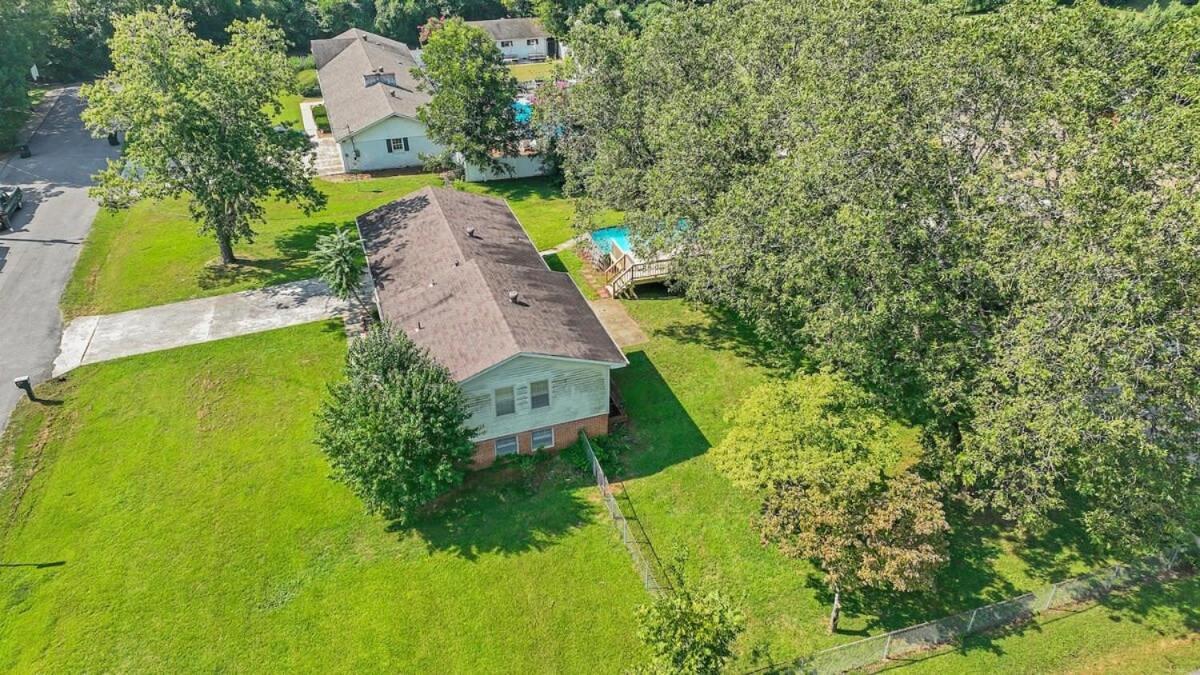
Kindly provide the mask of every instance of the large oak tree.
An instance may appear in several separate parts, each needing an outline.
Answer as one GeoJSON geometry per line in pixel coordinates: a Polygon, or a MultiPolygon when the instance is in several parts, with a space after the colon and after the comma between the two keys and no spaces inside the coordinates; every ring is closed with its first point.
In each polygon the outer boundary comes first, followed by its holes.
{"type": "Polygon", "coordinates": [[[1200,518],[1200,298],[1200,15],[1168,12],[1145,21],[1084,1],[1067,8],[1048,1],[1021,0],[981,16],[957,17],[940,4],[897,0],[803,3],[780,0],[721,0],[662,14],[634,34],[617,27],[578,26],[570,36],[579,81],[553,112],[567,185],[594,205],[620,209],[645,241],[680,251],[682,284],[694,299],[739,312],[765,337],[788,349],[802,350],[865,385],[895,409],[925,422],[948,483],[979,503],[1035,529],[1071,503],[1083,503],[1087,528],[1097,540],[1117,546],[1152,549],[1179,540],[1200,518]]]}
{"type": "Polygon", "coordinates": [[[102,79],[81,89],[88,106],[82,117],[87,127],[98,135],[117,129],[125,133],[124,153],[97,176],[93,191],[107,207],[118,208],[140,198],[187,197],[191,214],[203,232],[216,238],[223,264],[235,263],[233,244],[254,238],[253,225],[264,219],[263,201],[272,198],[290,200],[307,213],[324,205],[325,197],[311,184],[312,170],[306,159],[311,150],[308,139],[301,133],[275,127],[270,114],[278,109],[277,95],[294,87],[293,74],[285,58],[282,34],[263,20],[235,22],[229,27],[229,43],[222,47],[193,36],[187,12],[174,6],[137,13],[117,20],[111,46],[113,69],[102,79]]]}

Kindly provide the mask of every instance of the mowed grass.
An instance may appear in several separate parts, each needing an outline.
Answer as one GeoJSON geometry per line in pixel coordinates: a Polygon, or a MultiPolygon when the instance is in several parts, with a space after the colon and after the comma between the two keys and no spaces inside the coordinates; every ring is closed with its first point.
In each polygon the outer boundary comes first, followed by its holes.
{"type": "Polygon", "coordinates": [[[666,294],[640,288],[639,299],[623,303],[651,340],[628,351],[630,366],[614,373],[632,423],[635,450],[626,457],[627,490],[649,535],[659,552],[681,545],[689,548],[697,576],[731,594],[746,611],[749,627],[739,647],[743,666],[751,665],[749,655],[756,650],[783,663],[822,648],[936,618],[1016,595],[1049,582],[1068,578],[1109,562],[1087,545],[1077,528],[1066,524],[1037,541],[1021,541],[994,523],[978,522],[960,513],[949,514],[955,530],[950,561],[937,580],[937,592],[925,594],[863,593],[846,598],[840,633],[831,636],[825,631],[830,599],[812,565],[786,558],[773,549],[762,546],[753,524],[758,505],[753,497],[734,488],[709,461],[705,452],[727,432],[725,416],[752,387],[786,374],[791,364],[761,347],[741,324],[730,318],[709,314],[666,294]]]}
{"type": "MultiPolygon", "coordinates": [[[[505,199],[530,236],[538,250],[546,250],[562,244],[578,234],[572,225],[576,209],[574,200],[563,196],[560,184],[552,177],[534,177],[481,183],[469,183],[461,181],[455,184],[458,189],[505,199]]],[[[605,212],[597,216],[596,227],[619,224],[622,218],[618,212],[605,212]]]]}
{"type": "Polygon", "coordinates": [[[313,277],[317,272],[309,257],[318,237],[340,228],[352,228],[356,216],[427,185],[441,184],[435,175],[423,174],[367,180],[329,181],[317,179],[316,185],[328,198],[327,208],[307,216],[293,204],[277,201],[266,204],[266,222],[258,226],[254,243],[240,242],[233,247],[241,263],[234,266],[222,266],[214,237],[199,233],[184,200],[142,201],[121,212],[102,211],[97,217],[61,302],[65,317],[116,312],[194,298],[222,294],[313,277]]]}
{"type": "Polygon", "coordinates": [[[534,80],[538,81],[547,80],[552,76],[556,62],[552,61],[546,61],[538,63],[514,64],[509,66],[510,73],[518,82],[522,82],[534,80]]]}
{"type": "Polygon", "coordinates": [[[640,657],[633,626],[633,610],[646,596],[609,522],[602,520],[589,479],[557,459],[546,464],[555,472],[542,483],[485,481],[468,488],[439,515],[402,529],[363,513],[359,500],[328,477],[328,464],[312,442],[314,412],[325,387],[340,371],[346,341],[340,324],[330,321],[84,367],[39,390],[53,405],[19,407],[3,446],[16,468],[1,493],[0,670],[7,672],[191,671],[618,672],[640,657]]]}
{"type": "Polygon", "coordinates": [[[1006,631],[974,635],[955,647],[924,655],[913,655],[888,670],[903,675],[930,673],[965,674],[1076,672],[1081,673],[1149,673],[1190,672],[1200,664],[1200,578],[1193,577],[1161,584],[1155,583],[1109,597],[1100,604],[1074,610],[1049,612],[1034,622],[1006,631]]]}

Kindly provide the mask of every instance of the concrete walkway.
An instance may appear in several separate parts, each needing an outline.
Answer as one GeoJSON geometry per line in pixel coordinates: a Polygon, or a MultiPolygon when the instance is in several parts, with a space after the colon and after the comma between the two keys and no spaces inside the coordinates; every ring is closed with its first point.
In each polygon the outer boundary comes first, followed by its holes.
{"type": "Polygon", "coordinates": [[[314,147],[313,161],[315,170],[318,175],[325,176],[341,174],[345,171],[340,149],[338,145],[331,134],[321,134],[315,120],[313,113],[313,108],[323,104],[323,100],[300,102],[301,119],[304,130],[314,147]]]}
{"type": "Polygon", "coordinates": [[[331,296],[323,282],[307,280],[257,290],[186,301],[107,315],[79,317],[64,328],[59,353],[53,364],[53,375],[58,376],[81,365],[316,321],[346,315],[349,309],[345,303],[331,296]]]}
{"type": "Polygon", "coordinates": [[[556,246],[545,250],[539,251],[539,254],[543,256],[560,253],[565,250],[573,248],[580,242],[585,240],[589,235],[583,234],[572,238],[556,246]]]}
{"type": "Polygon", "coordinates": [[[619,347],[624,348],[647,342],[649,338],[645,334],[624,308],[620,301],[609,298],[603,298],[596,300],[588,300],[589,304],[610,335],[619,347]]]}

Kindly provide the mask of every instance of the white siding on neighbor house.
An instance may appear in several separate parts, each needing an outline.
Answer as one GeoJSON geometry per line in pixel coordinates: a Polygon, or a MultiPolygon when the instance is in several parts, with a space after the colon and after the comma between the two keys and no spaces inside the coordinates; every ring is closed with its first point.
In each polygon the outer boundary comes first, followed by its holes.
{"type": "Polygon", "coordinates": [[[504,58],[509,59],[525,60],[537,57],[547,58],[547,42],[549,38],[515,38],[511,40],[511,46],[503,46],[503,41],[496,41],[496,45],[500,50],[504,58]],[[537,40],[537,44],[533,45],[527,45],[527,40],[537,40]]]}
{"type": "Polygon", "coordinates": [[[439,154],[444,148],[427,138],[427,129],[420,121],[401,117],[392,117],[375,124],[339,142],[346,171],[370,171],[422,166],[420,154],[439,154]],[[388,152],[388,139],[407,138],[409,151],[388,152]]]}
{"type": "Polygon", "coordinates": [[[495,174],[490,171],[466,162],[462,160],[461,156],[456,156],[464,170],[464,179],[468,182],[483,182],[545,175],[545,164],[542,156],[529,156],[507,157],[501,159],[500,162],[512,169],[512,173],[495,174]]]}
{"type": "Polygon", "coordinates": [[[485,372],[465,381],[461,385],[472,413],[468,425],[477,428],[475,442],[607,414],[609,407],[610,368],[608,364],[524,355],[519,355],[485,372]],[[515,397],[515,413],[497,417],[495,413],[494,393],[497,388],[513,386],[515,397]],[[550,406],[536,409],[531,408],[530,383],[538,380],[550,380],[550,406]]]}

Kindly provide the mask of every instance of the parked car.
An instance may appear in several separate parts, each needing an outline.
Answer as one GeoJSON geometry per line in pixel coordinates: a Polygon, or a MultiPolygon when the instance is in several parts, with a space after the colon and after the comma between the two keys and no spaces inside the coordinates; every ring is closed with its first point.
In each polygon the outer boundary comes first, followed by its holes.
{"type": "Polygon", "coordinates": [[[13,215],[22,208],[23,202],[23,196],[20,187],[9,190],[0,187],[0,230],[10,229],[13,215]]]}

